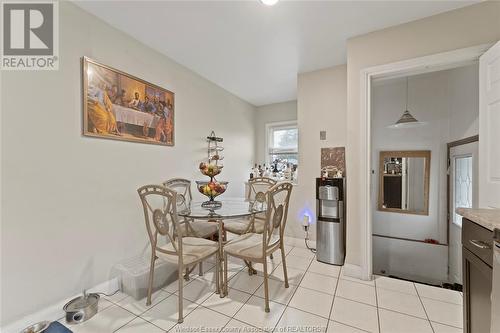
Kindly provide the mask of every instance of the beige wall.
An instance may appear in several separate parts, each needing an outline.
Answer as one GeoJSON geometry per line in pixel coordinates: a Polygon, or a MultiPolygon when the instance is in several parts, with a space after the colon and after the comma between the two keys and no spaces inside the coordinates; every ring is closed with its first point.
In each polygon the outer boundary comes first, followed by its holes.
{"type": "Polygon", "coordinates": [[[227,196],[242,196],[248,169],[254,160],[255,137],[254,132],[255,108],[249,104],[85,12],[69,2],[60,2],[60,67],[59,71],[19,72],[3,72],[1,78],[2,92],[2,184],[1,285],[2,293],[1,314],[2,326],[27,314],[40,310],[108,279],[111,266],[122,259],[139,254],[148,243],[139,199],[136,190],[141,184],[156,183],[174,176],[202,179],[196,167],[206,153],[205,137],[213,130],[224,138],[226,160],[221,179],[230,181],[227,196]],[[87,56],[173,91],[176,95],[176,146],[168,147],[82,137],[81,72],[80,59],[87,56]]]}
{"type": "Polygon", "coordinates": [[[475,5],[430,17],[350,39],[347,44],[347,52],[348,62],[347,71],[348,93],[347,132],[347,170],[349,177],[347,193],[347,224],[347,253],[346,262],[355,265],[361,265],[361,250],[364,239],[361,239],[362,221],[363,214],[366,210],[365,203],[357,200],[364,196],[365,188],[361,181],[366,171],[360,169],[358,161],[364,159],[362,137],[360,125],[360,71],[364,68],[427,55],[493,42],[500,39],[500,2],[492,2],[488,1],[475,5]]]}
{"type": "MultiPolygon", "coordinates": [[[[301,227],[303,213],[309,212],[315,215],[315,178],[320,175],[320,148],[327,147],[346,146],[346,112],[347,84],[346,80],[347,70],[346,64],[322,70],[299,74],[298,79],[298,103],[299,149],[299,166],[298,185],[294,187],[286,235],[300,238],[304,237],[301,227]],[[327,140],[321,141],[319,135],[321,130],[327,130],[327,140]]],[[[311,238],[315,240],[315,225],[311,229],[311,238]]]]}
{"type": "Polygon", "coordinates": [[[293,121],[297,121],[297,100],[266,105],[257,107],[256,117],[255,121],[256,127],[255,131],[256,135],[256,159],[255,163],[262,164],[266,162],[266,124],[274,122],[293,121]]]}

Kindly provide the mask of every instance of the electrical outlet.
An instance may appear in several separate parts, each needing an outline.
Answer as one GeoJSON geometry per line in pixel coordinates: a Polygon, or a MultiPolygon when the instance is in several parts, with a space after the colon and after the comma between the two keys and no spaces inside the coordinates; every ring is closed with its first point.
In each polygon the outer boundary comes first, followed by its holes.
{"type": "Polygon", "coordinates": [[[309,228],[310,222],[310,216],[306,215],[303,216],[302,226],[304,230],[305,231],[307,232],[309,228]]]}

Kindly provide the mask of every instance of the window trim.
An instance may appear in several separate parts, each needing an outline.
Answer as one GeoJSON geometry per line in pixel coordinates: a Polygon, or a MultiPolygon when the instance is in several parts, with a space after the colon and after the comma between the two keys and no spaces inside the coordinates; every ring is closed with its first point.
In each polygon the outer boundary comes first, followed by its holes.
{"type": "MultiPolygon", "coordinates": [[[[265,162],[267,166],[271,163],[269,159],[270,153],[270,139],[271,131],[275,129],[297,128],[298,131],[298,120],[291,120],[289,121],[284,121],[265,123],[266,132],[265,130],[266,135],[265,140],[265,162]]],[[[297,151],[284,150],[283,153],[287,153],[287,152],[299,154],[299,142],[297,142],[297,151]]]]}

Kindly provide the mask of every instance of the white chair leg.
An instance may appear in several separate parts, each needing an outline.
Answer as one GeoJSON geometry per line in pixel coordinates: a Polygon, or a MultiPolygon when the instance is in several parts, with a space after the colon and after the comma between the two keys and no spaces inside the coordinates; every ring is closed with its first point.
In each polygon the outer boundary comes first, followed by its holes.
{"type": "Polygon", "coordinates": [[[215,268],[215,279],[216,289],[215,293],[217,294],[221,294],[222,293],[221,289],[220,285],[221,287],[219,276],[219,270],[221,269],[220,264],[221,264],[219,258],[219,252],[216,252],[215,255],[215,259],[216,263],[215,268]]]}
{"type": "Polygon", "coordinates": [[[155,252],[153,249],[152,252],[150,266],[149,278],[148,289],[146,305],[148,306],[151,305],[151,299],[153,283],[154,273],[155,260],[156,260],[155,252]]]}
{"type": "Polygon", "coordinates": [[[183,321],[183,287],[184,283],[183,276],[183,267],[179,267],[178,272],[178,323],[182,323],[183,321]]]}
{"type": "Polygon", "coordinates": [[[265,301],[265,312],[270,312],[269,301],[268,279],[267,264],[267,259],[268,258],[264,257],[263,267],[264,273],[264,283],[265,301]]]}
{"type": "Polygon", "coordinates": [[[224,253],[224,278],[223,285],[224,295],[227,296],[228,294],[228,258],[227,253],[224,253]]]}
{"type": "Polygon", "coordinates": [[[286,264],[284,247],[284,243],[282,242],[281,241],[280,247],[282,258],[282,263],[284,275],[285,284],[285,288],[288,288],[289,286],[287,272],[286,264]]]}

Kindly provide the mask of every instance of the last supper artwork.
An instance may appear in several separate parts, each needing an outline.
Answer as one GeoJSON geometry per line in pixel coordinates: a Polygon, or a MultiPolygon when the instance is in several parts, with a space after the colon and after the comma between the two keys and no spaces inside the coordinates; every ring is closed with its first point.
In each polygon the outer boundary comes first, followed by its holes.
{"type": "Polygon", "coordinates": [[[84,125],[83,134],[87,136],[170,146],[174,146],[174,93],[120,71],[98,63],[86,57],[83,60],[84,115],[83,119],[84,125]]]}

